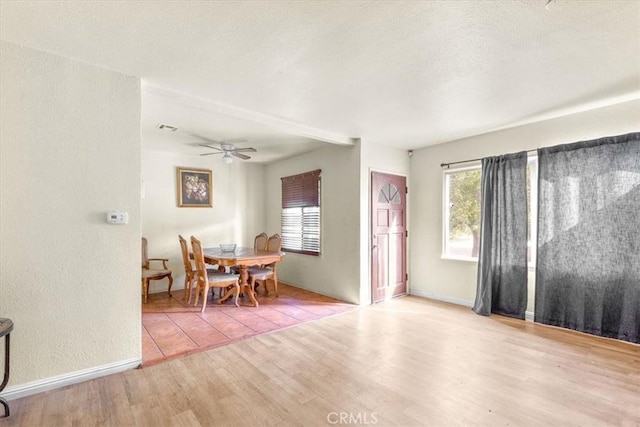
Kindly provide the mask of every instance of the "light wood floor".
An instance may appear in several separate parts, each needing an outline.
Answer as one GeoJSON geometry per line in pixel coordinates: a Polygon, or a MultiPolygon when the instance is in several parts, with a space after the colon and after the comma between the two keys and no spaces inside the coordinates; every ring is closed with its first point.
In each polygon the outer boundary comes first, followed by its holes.
{"type": "Polygon", "coordinates": [[[108,425],[112,426],[285,425],[426,425],[441,426],[462,425],[559,426],[640,425],[640,346],[497,316],[481,317],[466,308],[410,297],[405,297],[318,321],[256,337],[183,358],[74,385],[10,402],[13,417],[0,422],[0,426],[108,425]]]}

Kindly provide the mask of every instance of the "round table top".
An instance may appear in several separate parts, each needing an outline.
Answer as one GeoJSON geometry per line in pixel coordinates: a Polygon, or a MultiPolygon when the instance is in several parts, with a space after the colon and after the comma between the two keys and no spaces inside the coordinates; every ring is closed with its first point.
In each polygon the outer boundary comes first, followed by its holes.
{"type": "Polygon", "coordinates": [[[7,318],[0,318],[0,337],[2,337],[9,334],[13,329],[14,325],[12,320],[7,318]]]}

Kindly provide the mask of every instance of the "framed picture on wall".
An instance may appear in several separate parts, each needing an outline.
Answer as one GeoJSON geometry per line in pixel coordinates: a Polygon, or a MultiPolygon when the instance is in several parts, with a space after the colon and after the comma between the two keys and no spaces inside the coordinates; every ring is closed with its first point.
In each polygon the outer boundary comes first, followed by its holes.
{"type": "Polygon", "coordinates": [[[177,167],[177,174],[178,202],[178,207],[212,207],[212,170],[177,167]]]}

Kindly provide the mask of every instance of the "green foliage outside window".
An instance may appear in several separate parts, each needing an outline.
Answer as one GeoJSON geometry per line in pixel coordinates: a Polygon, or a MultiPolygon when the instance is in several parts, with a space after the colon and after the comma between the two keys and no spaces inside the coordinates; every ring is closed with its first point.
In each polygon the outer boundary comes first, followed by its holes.
{"type": "Polygon", "coordinates": [[[449,240],[464,236],[472,235],[473,239],[473,244],[471,254],[472,257],[477,257],[479,249],[480,211],[481,189],[481,170],[472,170],[470,171],[460,172],[449,175],[449,240]]]}

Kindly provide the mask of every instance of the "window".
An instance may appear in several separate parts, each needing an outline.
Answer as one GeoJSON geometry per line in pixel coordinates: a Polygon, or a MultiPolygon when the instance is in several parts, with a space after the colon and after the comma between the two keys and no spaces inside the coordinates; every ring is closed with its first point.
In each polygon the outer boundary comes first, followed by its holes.
{"type": "Polygon", "coordinates": [[[481,183],[481,166],[445,171],[444,180],[445,185],[444,222],[444,256],[449,258],[477,260],[479,248],[481,183]]]}
{"type": "MultiPolygon", "coordinates": [[[[479,248],[481,183],[481,166],[470,167],[444,171],[444,242],[443,257],[455,259],[470,260],[477,260],[479,248]]],[[[536,241],[537,235],[537,196],[538,166],[536,154],[528,157],[527,174],[528,218],[528,232],[527,251],[529,268],[535,268],[536,241]]]]}
{"type": "Polygon", "coordinates": [[[306,173],[282,178],[282,209],[281,224],[282,246],[283,251],[314,255],[320,255],[320,169],[306,173]]]}

